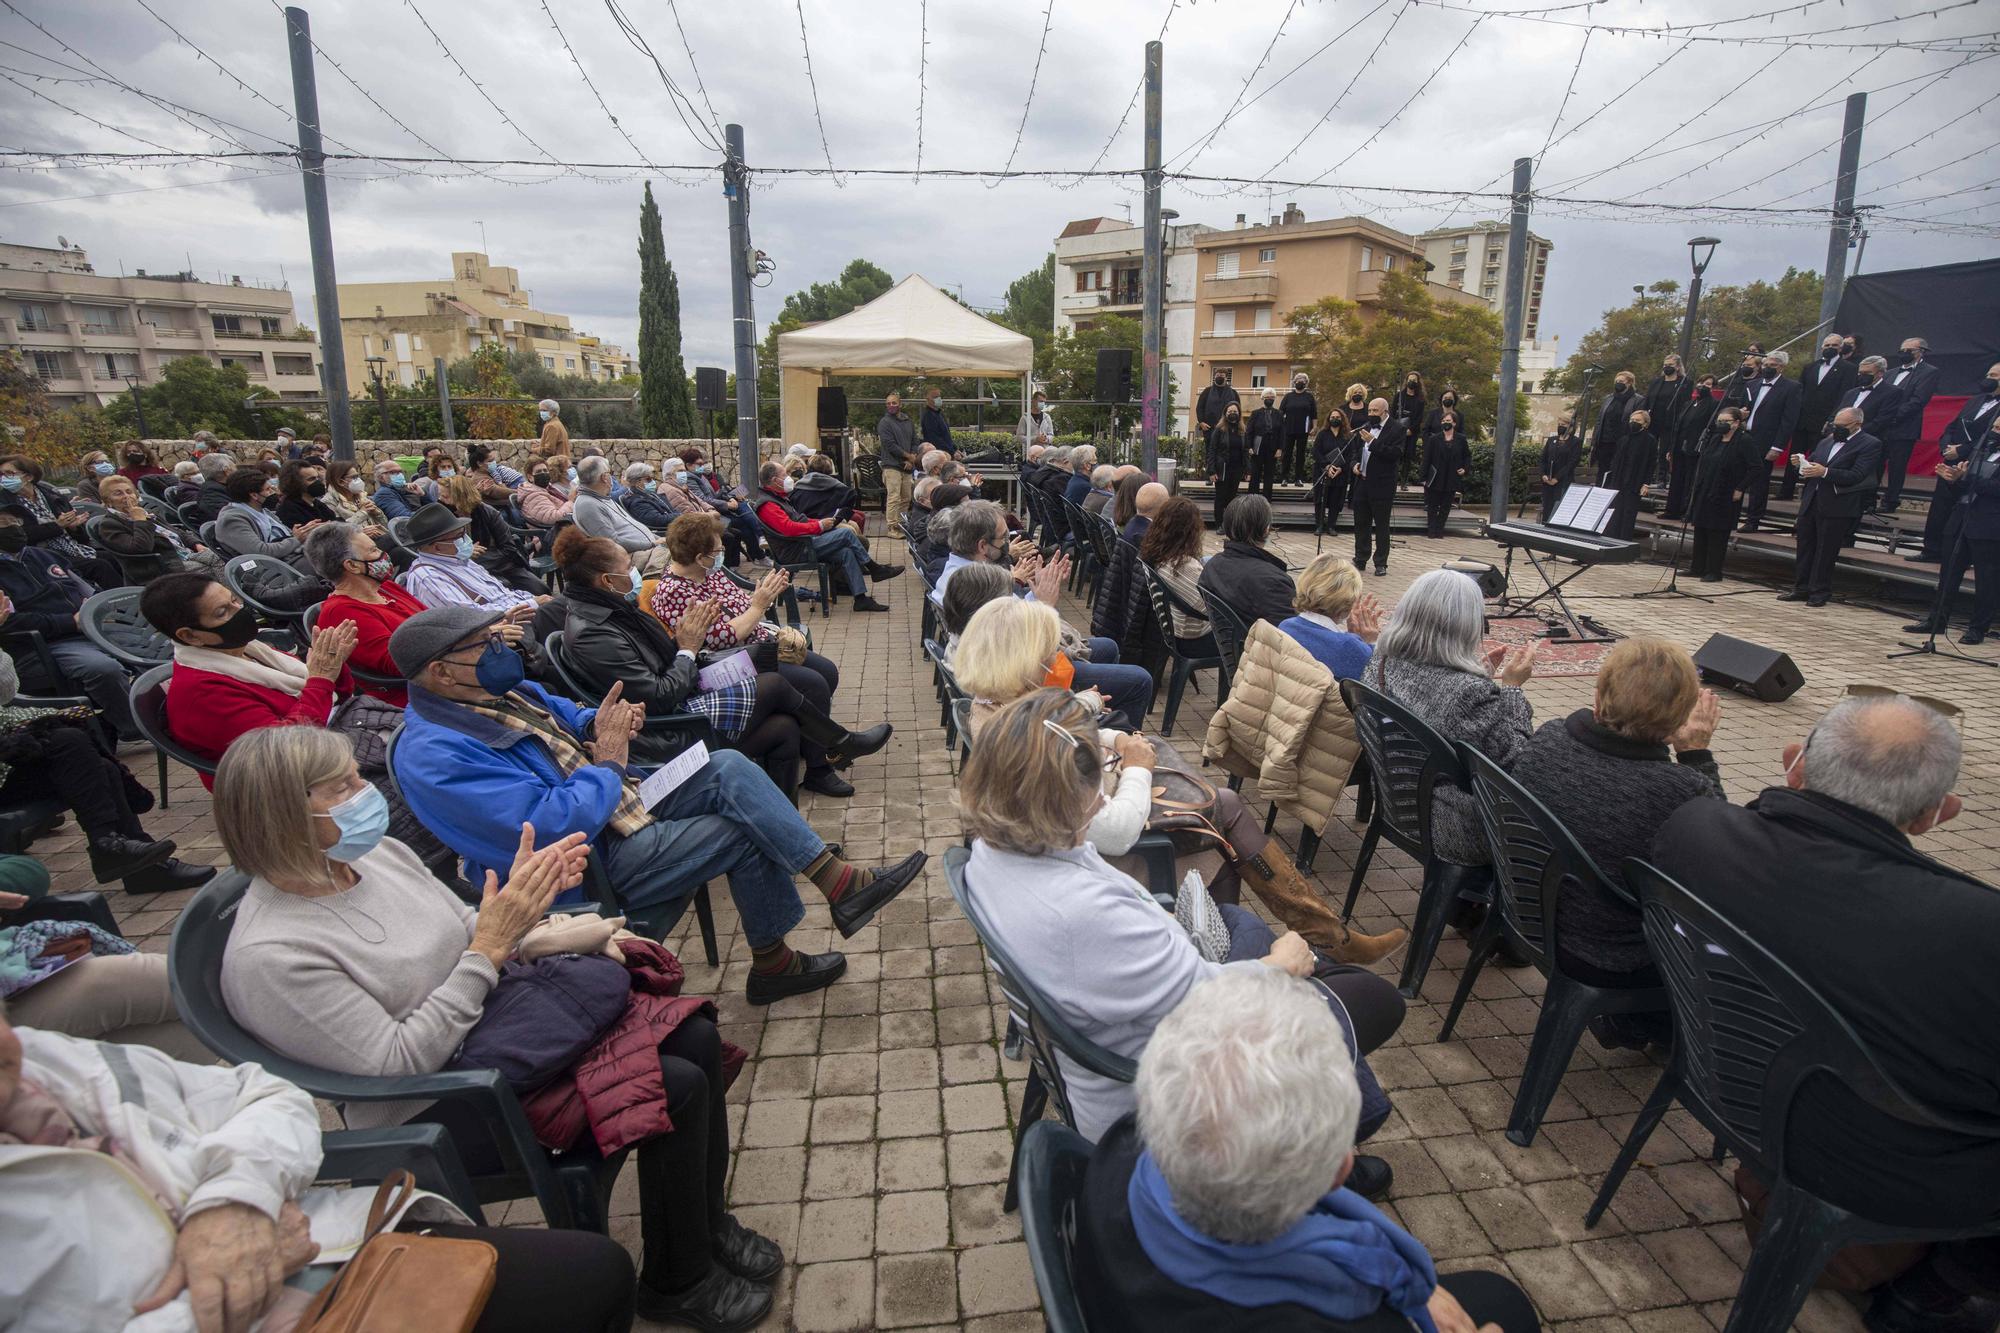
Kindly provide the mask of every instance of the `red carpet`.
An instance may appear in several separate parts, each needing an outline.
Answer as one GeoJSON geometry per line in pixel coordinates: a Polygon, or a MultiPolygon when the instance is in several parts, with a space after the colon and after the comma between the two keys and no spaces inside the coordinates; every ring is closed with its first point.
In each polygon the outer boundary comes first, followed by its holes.
{"type": "Polygon", "coordinates": [[[1610,643],[1577,643],[1558,638],[1553,639],[1537,638],[1547,625],[1539,618],[1531,615],[1489,619],[1485,644],[1488,649],[1497,646],[1514,647],[1530,643],[1539,643],[1534,669],[1537,676],[1547,677],[1590,676],[1596,674],[1604,657],[1614,645],[1610,643]]]}

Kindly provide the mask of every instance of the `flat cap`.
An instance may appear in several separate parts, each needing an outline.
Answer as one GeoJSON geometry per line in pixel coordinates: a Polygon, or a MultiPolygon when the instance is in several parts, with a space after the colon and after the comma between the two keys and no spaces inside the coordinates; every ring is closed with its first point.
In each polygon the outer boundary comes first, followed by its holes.
{"type": "Polygon", "coordinates": [[[412,616],[392,633],[389,645],[391,657],[400,673],[409,679],[415,680],[428,665],[451,650],[454,646],[475,633],[491,626],[503,618],[506,610],[475,605],[451,605],[426,610],[412,616]]]}

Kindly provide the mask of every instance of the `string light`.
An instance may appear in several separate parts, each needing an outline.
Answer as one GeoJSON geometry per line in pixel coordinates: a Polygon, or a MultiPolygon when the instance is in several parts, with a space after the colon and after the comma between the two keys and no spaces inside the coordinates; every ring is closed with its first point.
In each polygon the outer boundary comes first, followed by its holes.
{"type": "Polygon", "coordinates": [[[673,80],[638,28],[624,13],[615,0],[604,0],[607,10],[628,42],[648,59],[669,95],[671,105],[684,126],[699,145],[717,153],[726,152],[719,128],[713,132],[702,121],[692,102],[673,80]]]}
{"type": "MultiPolygon", "coordinates": [[[[1283,36],[1286,26],[1297,9],[1298,0],[1291,0],[1271,37],[1222,118],[1214,129],[1193,146],[1192,154],[1187,157],[1185,166],[1191,168],[1214,142],[1221,129],[1235,114],[1256,77],[1260,73],[1283,36]]],[[[1176,154],[1177,161],[1183,154],[1176,154]]]]}
{"type": "Polygon", "coordinates": [[[1046,53],[1055,0],[1048,0],[1035,60],[1015,139],[1006,162],[998,178],[1003,179],[1009,175],[1022,143],[1026,126],[1038,85],[1040,68],[1046,53]]]}
{"type": "Polygon", "coordinates": [[[649,160],[609,107],[597,86],[580,60],[546,0],[541,0],[541,8],[562,44],[564,49],[585,85],[614,129],[643,161],[649,160]]]}
{"type": "MultiPolygon", "coordinates": [[[[1319,129],[1326,125],[1382,50],[1412,5],[1405,0],[1361,65],[1354,71],[1341,91],[1321,115],[1289,149],[1260,174],[1268,176],[1287,163],[1319,129]]],[[[1341,40],[1384,9],[1391,0],[1383,1],[1334,38],[1334,43],[1341,40]]]]}
{"type": "Polygon", "coordinates": [[[837,172],[833,172],[833,164],[820,104],[810,51],[802,0],[795,0],[805,66],[813,111],[823,153],[834,184],[838,187],[844,185],[837,172]]]}
{"type": "MultiPolygon", "coordinates": [[[[1123,131],[1145,87],[1145,77],[1143,71],[1116,126],[1090,165],[1090,170],[1095,170],[1100,166],[1123,131]]],[[[1181,0],[1170,0],[1168,12],[1161,25],[1155,41],[1163,43],[1171,20],[1181,0]]]]}
{"type": "Polygon", "coordinates": [[[919,87],[916,121],[916,151],[914,179],[921,179],[922,165],[928,43],[928,0],[920,0],[919,87]]]}

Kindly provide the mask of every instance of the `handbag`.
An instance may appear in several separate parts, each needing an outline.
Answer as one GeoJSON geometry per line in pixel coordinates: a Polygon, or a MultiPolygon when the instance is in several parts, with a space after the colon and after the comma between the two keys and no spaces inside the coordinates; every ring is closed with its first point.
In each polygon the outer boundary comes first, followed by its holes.
{"type": "Polygon", "coordinates": [[[809,649],[805,634],[799,630],[787,626],[776,629],[776,655],[779,662],[795,665],[803,665],[809,649]]]}
{"type": "Polygon", "coordinates": [[[1144,737],[1154,750],[1153,782],[1146,831],[1166,834],[1173,842],[1177,854],[1185,855],[1207,850],[1218,850],[1232,862],[1237,858],[1233,848],[1214,822],[1220,798],[1214,785],[1190,765],[1169,742],[1159,737],[1144,737]]]}
{"type": "Polygon", "coordinates": [[[1174,904],[1174,916],[1203,960],[1212,963],[1221,963],[1228,957],[1232,934],[1208,891],[1198,871],[1190,870],[1181,882],[1174,904]]]}
{"type": "Polygon", "coordinates": [[[470,1333],[491,1297],[497,1274],[497,1250],[486,1242],[383,1230],[415,1193],[415,1180],[407,1170],[398,1169],[379,1184],[359,1251],[311,1301],[296,1326],[303,1333],[470,1333]]]}
{"type": "Polygon", "coordinates": [[[554,954],[526,962],[508,962],[477,1020],[447,1068],[497,1070],[517,1093],[531,1093],[570,1069],[604,1032],[623,1017],[630,1000],[630,974],[620,963],[601,955],[554,954]]]}

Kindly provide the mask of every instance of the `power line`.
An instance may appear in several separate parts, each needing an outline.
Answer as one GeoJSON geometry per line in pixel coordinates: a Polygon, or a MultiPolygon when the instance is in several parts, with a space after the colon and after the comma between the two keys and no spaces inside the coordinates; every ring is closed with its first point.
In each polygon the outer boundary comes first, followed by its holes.
{"type": "Polygon", "coordinates": [[[611,110],[577,55],[546,0],[541,0],[541,8],[559,39],[585,85],[589,89],[601,110],[618,133],[644,162],[647,157],[611,110]]]}
{"type": "Polygon", "coordinates": [[[709,116],[709,120],[718,136],[723,134],[722,122],[707,94],[691,44],[680,17],[676,0],[667,0],[669,10],[679,36],[700,96],[709,116]]]}
{"type": "MultiPolygon", "coordinates": [[[[1979,4],[1982,0],[1958,0],[1923,11],[1803,33],[1751,35],[1697,35],[1692,40],[1736,45],[1775,43],[1829,49],[1871,49],[1875,47],[1924,50],[1963,50],[1947,44],[1968,41],[1992,42],[1994,34],[1960,34],[1942,38],[1874,43],[1841,43],[1816,40],[1828,34],[1861,31],[1906,23],[1915,17],[1937,17],[1945,13],[1979,4]]],[[[1710,23],[1650,26],[1591,23],[1550,17],[1543,11],[1487,11],[1444,0],[1415,0],[1419,3],[1441,10],[1495,18],[1509,18],[1576,29],[1588,29],[1618,36],[1678,37],[1693,29],[1720,26],[1726,23],[1747,22],[1798,10],[1800,6],[1710,23]]]]}
{"type": "Polygon", "coordinates": [[[670,96],[670,103],[683,125],[700,146],[718,153],[726,152],[720,136],[703,123],[692,102],[673,80],[636,25],[623,13],[616,0],[604,0],[607,10],[628,42],[649,60],[670,96]]]}
{"type": "Polygon", "coordinates": [[[834,170],[814,74],[802,0],[795,0],[795,9],[798,19],[803,54],[812,106],[824,157],[833,182],[838,188],[844,184],[834,170]]]}
{"type": "Polygon", "coordinates": [[[1556,133],[1561,124],[1569,101],[1586,58],[1589,45],[1594,33],[1586,29],[1567,84],[1556,113],[1542,147],[1535,155],[1535,168],[1539,170],[1555,141],[1556,133]]]}
{"type": "Polygon", "coordinates": [[[445,42],[416,5],[414,0],[403,0],[404,5],[415,16],[446,58],[506,125],[551,163],[556,161],[555,157],[512,118],[492,97],[445,42]]]}
{"type": "Polygon", "coordinates": [[[1046,53],[1055,0],[1048,0],[1035,61],[1031,73],[1031,79],[1014,142],[1000,176],[1004,178],[1009,175],[1022,143],[1027,122],[1038,85],[1040,68],[1046,53]]]}
{"type": "Polygon", "coordinates": [[[1316,184],[1367,149],[1412,105],[1417,101],[1485,22],[1483,16],[1473,22],[1455,45],[1402,105],[1358,146],[1308,184],[1316,184]]]}
{"type": "MultiPolygon", "coordinates": [[[[1095,170],[1100,166],[1123,131],[1144,89],[1145,79],[1143,71],[1116,126],[1090,165],[1090,170],[1095,170]]],[[[1155,40],[1163,42],[1172,18],[1181,0],[1170,0],[1169,7],[1155,40]]]]}
{"type": "MultiPolygon", "coordinates": [[[[1370,52],[1326,110],[1288,150],[1260,174],[1268,176],[1289,161],[1319,129],[1327,124],[1383,48],[1412,5],[1405,0],[1370,52]]],[[[1379,4],[1336,36],[1328,45],[1341,40],[1384,9],[1393,0],[1382,0],[1379,4]]]]}
{"type": "Polygon", "coordinates": [[[922,170],[923,138],[926,95],[926,82],[928,39],[927,16],[928,0],[920,0],[919,89],[916,120],[916,141],[915,178],[921,178],[922,170]]]}
{"type": "MultiPolygon", "coordinates": [[[[1960,128],[1962,121],[1954,120],[1945,122],[1914,139],[1859,165],[1857,172],[1876,165],[1943,132],[1960,128]]],[[[1768,201],[1772,204],[1782,203],[1806,194],[1815,193],[1837,182],[1838,176],[1768,201]]],[[[1869,124],[1878,123],[1883,117],[1897,109],[1930,86],[1928,84],[1914,92],[1907,98],[1877,116],[1870,118],[1869,124]]],[[[2000,98],[2000,94],[1994,94],[1972,110],[1981,111],[2000,98]]],[[[1892,184],[1902,184],[1928,173],[1920,172],[1892,184]]],[[[1863,194],[1873,195],[1893,186],[1875,187],[1863,194]]],[[[1956,70],[1947,70],[1939,76],[1940,80],[1956,70]]],[[[1982,148],[1967,157],[1986,150],[1982,148]]],[[[1995,146],[1989,143],[1986,148],[1995,146]]],[[[1955,161],[1964,161],[1964,157],[1955,161]]]]}
{"type": "Polygon", "coordinates": [[[32,96],[103,129],[109,130],[138,142],[179,155],[178,151],[129,130],[104,122],[41,92],[9,74],[0,74],[0,80],[13,84],[27,92],[32,96]]]}
{"type": "MultiPolygon", "coordinates": [[[[1221,120],[1209,134],[1194,145],[1192,155],[1187,157],[1185,166],[1191,168],[1214,142],[1222,127],[1233,117],[1256,77],[1261,72],[1284,33],[1287,24],[1297,9],[1299,0],[1290,0],[1275,30],[1255,65],[1246,77],[1221,120]]],[[[1178,161],[1183,154],[1176,153],[1174,160],[1178,161]]]]}

